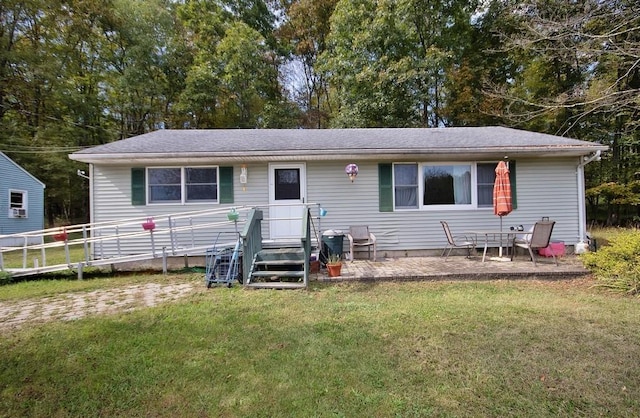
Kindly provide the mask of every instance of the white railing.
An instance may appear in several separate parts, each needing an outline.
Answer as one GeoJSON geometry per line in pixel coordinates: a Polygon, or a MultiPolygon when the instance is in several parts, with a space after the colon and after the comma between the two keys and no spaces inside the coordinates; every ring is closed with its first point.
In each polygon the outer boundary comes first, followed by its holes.
{"type": "MultiPolygon", "coordinates": [[[[214,243],[220,232],[239,232],[246,221],[248,212],[255,207],[241,206],[233,208],[238,214],[237,220],[230,220],[228,207],[209,210],[173,213],[150,217],[139,217],[107,222],[80,224],[7,235],[0,235],[0,271],[6,271],[16,277],[77,268],[79,277],[84,266],[97,266],[144,260],[163,257],[186,255],[203,255],[214,243]],[[55,249],[56,254],[60,254],[60,246],[64,248],[64,262],[49,263],[48,256],[55,249]]],[[[313,225],[312,232],[317,244],[321,218],[318,204],[305,204],[306,207],[314,207],[316,225],[313,225]]],[[[269,206],[265,205],[259,207],[264,209],[267,214],[269,206]]]]}
{"type": "Polygon", "coordinates": [[[78,267],[111,264],[159,257],[165,255],[182,255],[203,252],[214,242],[207,236],[214,237],[218,232],[226,230],[236,231],[246,219],[246,212],[251,208],[245,207],[235,207],[238,217],[236,221],[228,220],[229,208],[187,212],[156,216],[152,218],[144,217],[107,222],[81,224],[8,235],[0,235],[0,270],[7,271],[16,276],[61,270],[78,267]],[[64,247],[65,263],[48,264],[47,256],[54,248],[59,255],[59,247],[64,247]],[[22,253],[20,266],[15,264],[15,253],[22,253]],[[9,246],[4,243],[22,241],[21,246],[9,246]],[[197,231],[208,231],[202,237],[198,237],[197,231]],[[14,261],[9,264],[5,262],[9,257],[14,261]],[[33,256],[33,265],[29,262],[33,256]]]}

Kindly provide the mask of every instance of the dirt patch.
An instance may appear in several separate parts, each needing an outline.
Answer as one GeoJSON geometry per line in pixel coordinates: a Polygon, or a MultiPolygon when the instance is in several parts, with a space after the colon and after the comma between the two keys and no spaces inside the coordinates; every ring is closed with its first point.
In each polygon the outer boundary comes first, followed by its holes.
{"type": "Polygon", "coordinates": [[[31,299],[14,302],[0,302],[0,329],[18,327],[29,322],[37,322],[57,320],[73,320],[92,315],[129,311],[140,308],[154,306],[162,303],[179,299],[194,292],[197,288],[193,283],[167,284],[148,283],[139,285],[133,285],[115,289],[98,290],[89,292],[71,293],[36,299],[31,299]]]}

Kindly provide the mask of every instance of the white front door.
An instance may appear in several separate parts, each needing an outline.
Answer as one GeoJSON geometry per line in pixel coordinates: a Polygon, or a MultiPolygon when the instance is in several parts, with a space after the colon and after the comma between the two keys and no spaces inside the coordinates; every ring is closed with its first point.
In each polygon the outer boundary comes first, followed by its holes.
{"type": "Polygon", "coordinates": [[[269,222],[270,238],[274,240],[281,240],[300,239],[302,232],[302,218],[306,196],[306,174],[305,165],[300,163],[282,164],[270,164],[269,169],[269,199],[270,197],[269,222]]]}

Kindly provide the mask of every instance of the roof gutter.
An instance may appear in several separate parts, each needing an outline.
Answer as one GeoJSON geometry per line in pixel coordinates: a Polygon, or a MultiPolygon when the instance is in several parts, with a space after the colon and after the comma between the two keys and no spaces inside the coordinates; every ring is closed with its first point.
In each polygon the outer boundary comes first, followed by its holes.
{"type": "Polygon", "coordinates": [[[159,153],[107,153],[103,154],[83,153],[77,153],[69,155],[70,159],[87,163],[122,165],[131,163],[150,164],[165,164],[169,161],[196,163],[209,162],[213,160],[220,162],[309,161],[350,160],[357,159],[365,161],[382,160],[414,160],[424,158],[432,160],[454,159],[459,160],[473,158],[496,158],[501,159],[506,153],[512,157],[523,156],[549,156],[560,157],[583,156],[593,151],[593,148],[575,147],[501,147],[499,148],[446,148],[424,149],[400,149],[352,150],[348,149],[330,150],[325,149],[321,151],[317,150],[261,151],[203,152],[159,153]]]}

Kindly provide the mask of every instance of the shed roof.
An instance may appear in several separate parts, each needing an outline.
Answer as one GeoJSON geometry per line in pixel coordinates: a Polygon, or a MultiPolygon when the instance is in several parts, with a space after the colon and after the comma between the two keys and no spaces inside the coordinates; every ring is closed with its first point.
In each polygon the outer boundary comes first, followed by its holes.
{"type": "Polygon", "coordinates": [[[345,160],[356,158],[370,160],[409,160],[424,156],[433,159],[504,158],[526,155],[543,157],[588,155],[599,150],[603,151],[609,148],[597,143],[503,127],[457,127],[453,128],[374,128],[313,130],[293,129],[264,129],[160,130],[79,151],[70,155],[71,159],[88,163],[105,164],[194,162],[214,159],[218,161],[345,160]]]}

